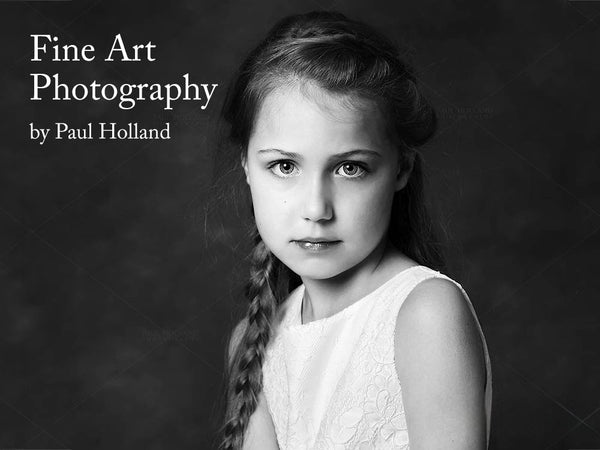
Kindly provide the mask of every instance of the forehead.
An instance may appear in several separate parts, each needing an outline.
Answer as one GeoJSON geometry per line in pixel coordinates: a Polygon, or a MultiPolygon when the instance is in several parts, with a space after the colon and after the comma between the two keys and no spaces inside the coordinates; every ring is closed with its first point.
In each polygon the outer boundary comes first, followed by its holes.
{"type": "Polygon", "coordinates": [[[337,150],[346,150],[348,146],[362,146],[368,148],[376,147],[383,149],[388,143],[384,117],[379,108],[373,101],[355,96],[331,93],[313,85],[296,83],[279,87],[267,95],[258,111],[250,141],[250,148],[263,146],[290,147],[300,150],[304,147],[324,149],[337,150]]]}

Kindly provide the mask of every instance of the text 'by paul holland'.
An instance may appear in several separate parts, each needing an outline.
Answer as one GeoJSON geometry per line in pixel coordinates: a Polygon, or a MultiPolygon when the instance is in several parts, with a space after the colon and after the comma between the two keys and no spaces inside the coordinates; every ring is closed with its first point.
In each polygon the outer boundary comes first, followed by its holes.
{"type": "Polygon", "coordinates": [[[114,122],[107,123],[103,122],[94,123],[90,122],[83,127],[75,128],[64,122],[55,122],[54,126],[45,128],[37,128],[32,121],[29,125],[30,129],[30,139],[38,141],[41,146],[49,139],[60,140],[91,140],[95,139],[106,140],[167,140],[171,138],[170,122],[166,122],[163,128],[145,128],[134,122],[121,125],[114,122]]]}

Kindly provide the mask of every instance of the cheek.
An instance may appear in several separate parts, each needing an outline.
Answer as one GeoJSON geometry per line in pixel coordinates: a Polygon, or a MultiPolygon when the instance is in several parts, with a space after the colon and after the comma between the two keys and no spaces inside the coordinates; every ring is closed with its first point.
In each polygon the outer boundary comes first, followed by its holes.
{"type": "Polygon", "coordinates": [[[271,186],[264,186],[260,179],[250,184],[250,188],[256,224],[259,231],[265,243],[273,236],[281,234],[282,225],[286,220],[286,209],[288,200],[281,195],[278,191],[271,186]]]}
{"type": "Polygon", "coordinates": [[[272,213],[276,213],[281,211],[286,199],[281,195],[279,191],[272,186],[262,180],[257,180],[250,185],[252,200],[255,210],[255,212],[259,212],[267,214],[272,213]]]}
{"type": "Polygon", "coordinates": [[[356,230],[367,232],[374,232],[385,229],[389,222],[394,191],[389,185],[389,183],[382,183],[378,185],[372,186],[368,189],[357,189],[354,193],[347,192],[342,194],[343,204],[343,210],[338,212],[345,217],[346,225],[356,230]]]}

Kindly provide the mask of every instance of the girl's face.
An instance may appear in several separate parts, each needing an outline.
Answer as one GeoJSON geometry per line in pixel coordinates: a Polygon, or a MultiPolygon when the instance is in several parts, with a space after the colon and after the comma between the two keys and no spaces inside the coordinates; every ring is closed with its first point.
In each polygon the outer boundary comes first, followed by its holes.
{"type": "Polygon", "coordinates": [[[379,109],[367,101],[359,108],[348,106],[341,97],[311,85],[309,98],[295,86],[278,88],[266,97],[258,113],[253,132],[249,140],[247,156],[242,162],[250,188],[257,228],[266,246],[288,267],[302,278],[323,279],[334,277],[357,265],[367,258],[386,236],[394,193],[405,186],[411,170],[401,169],[398,151],[387,138],[384,120],[379,109]]]}

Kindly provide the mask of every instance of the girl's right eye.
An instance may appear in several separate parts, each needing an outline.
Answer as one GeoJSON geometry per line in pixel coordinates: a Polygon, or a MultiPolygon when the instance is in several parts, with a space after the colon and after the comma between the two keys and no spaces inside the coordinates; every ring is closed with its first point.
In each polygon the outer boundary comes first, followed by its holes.
{"type": "Polygon", "coordinates": [[[282,178],[291,176],[294,172],[295,166],[291,161],[285,160],[281,160],[273,163],[268,166],[268,169],[272,172],[277,176],[282,178]]]}

